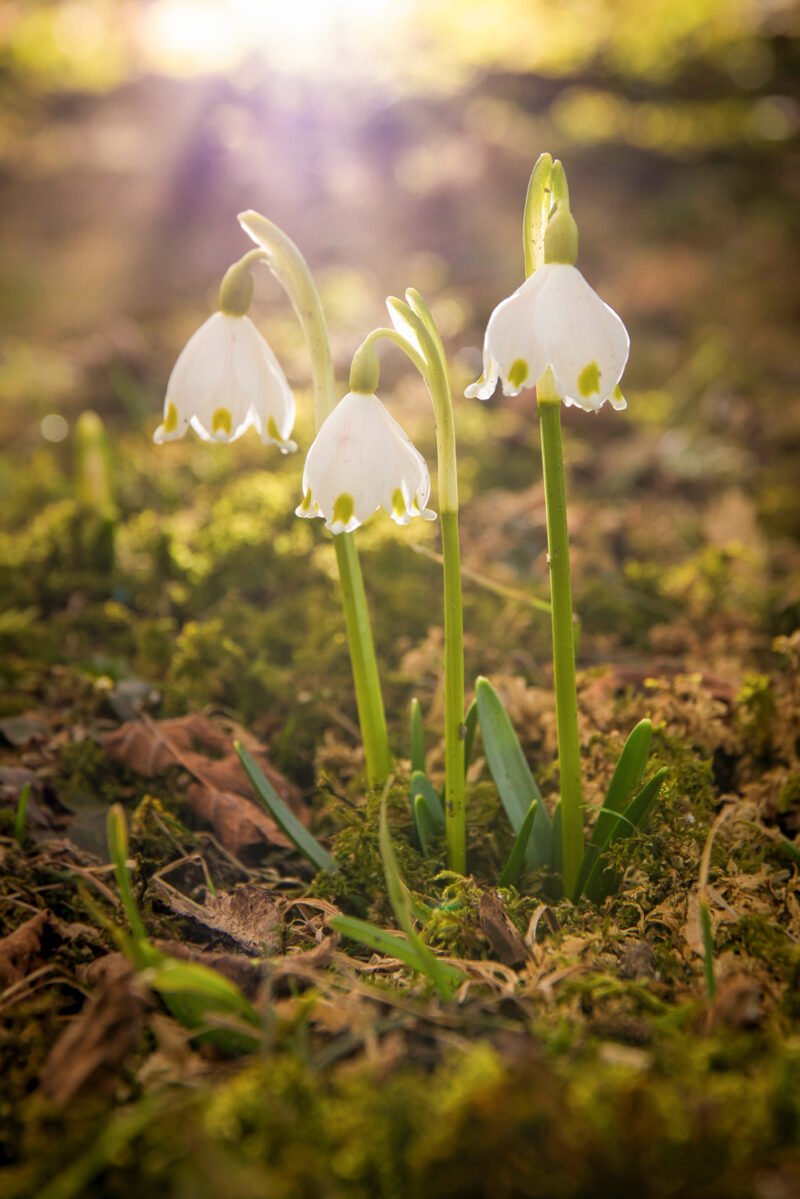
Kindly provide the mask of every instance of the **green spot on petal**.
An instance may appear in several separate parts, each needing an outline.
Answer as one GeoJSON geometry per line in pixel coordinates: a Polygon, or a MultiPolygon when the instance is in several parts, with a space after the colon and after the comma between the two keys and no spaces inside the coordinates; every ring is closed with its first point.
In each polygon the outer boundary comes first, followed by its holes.
{"type": "Polygon", "coordinates": [[[397,487],[392,494],[392,507],[393,513],[397,516],[404,516],[407,510],[405,498],[401,489],[397,487]]]}
{"type": "Polygon", "coordinates": [[[599,392],[600,388],[600,371],[597,362],[591,362],[585,366],[578,377],[578,388],[582,397],[587,398],[599,392]]]}
{"type": "Polygon", "coordinates": [[[273,440],[279,443],[283,443],[283,439],[274,418],[270,416],[267,422],[267,432],[269,437],[273,440]]]}
{"type": "Polygon", "coordinates": [[[222,431],[229,436],[231,435],[232,425],[232,416],[230,411],[224,407],[220,407],[214,411],[211,422],[212,432],[216,434],[222,431]]]}
{"type": "Polygon", "coordinates": [[[312,506],[312,494],[309,488],[305,493],[301,502],[300,507],[301,511],[308,512],[312,506]]]}
{"type": "Polygon", "coordinates": [[[508,372],[508,380],[512,386],[518,389],[521,388],[526,379],[528,378],[529,370],[528,364],[526,360],[518,358],[512,364],[508,372]]]}
{"type": "Polygon", "coordinates": [[[332,523],[340,523],[344,525],[348,524],[353,516],[354,512],[354,501],[353,496],[348,493],[341,493],[337,498],[334,504],[332,519],[332,523]]]}
{"type": "Polygon", "coordinates": [[[167,404],[165,416],[163,422],[163,431],[168,434],[174,432],[178,426],[178,414],[176,406],[172,401],[167,404]]]}
{"type": "Polygon", "coordinates": [[[614,389],[613,395],[616,400],[621,401],[625,398],[624,397],[622,391],[618,384],[614,389]]]}

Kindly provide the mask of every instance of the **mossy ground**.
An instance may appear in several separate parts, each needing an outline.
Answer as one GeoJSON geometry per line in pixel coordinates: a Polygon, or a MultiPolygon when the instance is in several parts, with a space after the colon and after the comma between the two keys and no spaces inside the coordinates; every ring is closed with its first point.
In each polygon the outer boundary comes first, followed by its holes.
{"type": "MultiPolygon", "coordinates": [[[[20,296],[16,329],[35,349],[12,344],[0,365],[1,425],[11,450],[0,462],[1,691],[0,712],[0,1198],[5,1199],[262,1199],[413,1199],[790,1198],[800,1191],[800,670],[797,466],[800,414],[787,400],[793,350],[792,171],[777,145],[752,142],[682,157],[635,146],[572,145],[548,107],[540,112],[530,156],[500,135],[509,112],[529,122],[529,80],[507,76],[475,84],[468,100],[430,100],[439,138],[487,157],[485,203],[458,176],[406,188],[374,151],[385,129],[359,126],[339,153],[357,158],[381,234],[360,248],[335,207],[297,215],[303,173],[292,175],[274,208],[321,271],[341,378],[350,348],[380,316],[382,293],[420,285],[444,323],[456,392],[476,373],[482,328],[495,302],[519,282],[518,224],[529,161],[546,146],[567,159],[591,278],[626,317],[633,340],[626,415],[565,413],[575,605],[581,621],[579,702],[587,807],[599,804],[627,733],[643,715],[655,723],[652,768],[668,767],[668,782],[650,826],[620,849],[621,891],[599,908],[549,900],[545,879],[526,877],[498,897],[508,922],[505,939],[481,913],[512,840],[479,746],[469,778],[469,879],[448,875],[443,857],[421,858],[413,841],[407,798],[407,707],[412,694],[424,705],[430,775],[441,778],[442,649],[437,529],[375,519],[358,532],[398,766],[389,806],[398,860],[415,897],[431,911],[423,933],[436,952],[460,962],[468,981],[449,1003],[403,967],[331,935],[327,920],[336,909],[394,928],[378,851],[378,795],[366,793],[332,547],[316,523],[294,519],[302,466],[247,439],[228,449],[188,441],[156,450],[150,442],[170,361],[205,309],[186,281],[227,266],[188,199],[183,268],[160,273],[121,333],[111,326],[81,358],[68,336],[39,332],[20,296]],[[123,918],[105,847],[105,814],[118,801],[128,812],[134,890],[151,936],[181,952],[209,956],[245,989],[264,1019],[262,1052],[226,1060],[185,1031],[118,956],[123,918]],[[238,792],[226,757],[237,729],[250,732],[342,867],[335,877],[318,876],[286,845],[241,824],[250,801],[238,792]],[[71,440],[44,445],[36,422],[55,408],[71,418],[88,406],[101,411],[110,439],[115,515],[86,508],[71,440]],[[209,900],[243,894],[262,905],[261,953],[209,922],[209,900]],[[710,996],[699,916],[703,895],[712,915],[716,993],[710,996]],[[15,839],[16,804],[26,782],[32,787],[23,845],[15,839]],[[148,769],[164,737],[183,736],[178,758],[148,769]],[[109,751],[124,722],[137,722],[145,741],[109,751]],[[207,819],[209,776],[233,807],[207,819]],[[11,952],[6,938],[39,920],[11,952]]],[[[502,695],[548,805],[558,790],[546,596],[546,544],[535,413],[526,394],[484,406],[458,399],[467,680],[486,673],[502,695]]],[[[387,362],[382,393],[431,461],[434,440],[425,400],[413,378],[387,362]]],[[[311,439],[306,363],[288,313],[273,305],[269,332],[299,391],[301,446],[311,439]]],[[[289,94],[268,155],[253,155],[252,178],[269,199],[273,163],[293,160],[292,122],[307,111],[289,94]]],[[[397,135],[420,139],[432,118],[410,99],[393,112],[397,135]]],[[[227,217],[243,206],[234,173],[222,171],[215,201],[227,217]]],[[[211,115],[247,100],[203,100],[211,115]]]]}

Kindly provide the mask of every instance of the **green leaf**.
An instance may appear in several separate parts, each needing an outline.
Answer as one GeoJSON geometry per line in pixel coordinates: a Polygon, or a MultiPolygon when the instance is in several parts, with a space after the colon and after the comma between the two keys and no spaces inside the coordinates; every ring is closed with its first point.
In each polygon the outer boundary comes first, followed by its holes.
{"type": "Polygon", "coordinates": [[[412,775],[410,793],[412,804],[416,804],[417,797],[422,796],[428,808],[429,815],[437,830],[443,831],[445,827],[445,816],[443,804],[439,794],[424,772],[416,772],[412,775]]]}
{"type": "Polygon", "coordinates": [[[333,857],[300,822],[277,794],[250,753],[237,740],[234,744],[237,753],[259,797],[272,817],[301,853],[308,858],[317,869],[329,873],[335,873],[338,869],[338,864],[333,857]]]}
{"type": "Polygon", "coordinates": [[[524,861],[529,839],[532,831],[539,801],[534,799],[531,803],[528,812],[516,837],[509,857],[498,879],[498,886],[509,886],[515,884],[521,871],[524,861]]]}
{"type": "Polygon", "coordinates": [[[599,811],[585,852],[576,892],[576,899],[582,893],[593,868],[617,825],[617,817],[641,784],[649,755],[652,736],[652,722],[646,719],[639,722],[631,732],[622,750],[603,803],[599,811]]]}
{"type": "Polygon", "coordinates": [[[388,783],[381,798],[379,844],[389,899],[396,918],[411,945],[416,951],[419,961],[417,968],[428,977],[443,997],[448,997],[453,991],[452,980],[442,968],[442,964],[415,931],[412,904],[407,888],[402,878],[392,842],[388,821],[387,803],[389,788],[388,783]]]}
{"type": "Polygon", "coordinates": [[[420,845],[423,855],[429,856],[431,847],[437,835],[438,830],[430,814],[428,803],[423,795],[417,794],[414,799],[414,818],[420,845]]]}
{"type": "Polygon", "coordinates": [[[481,677],[476,682],[476,701],[482,736],[488,762],[502,802],[515,833],[519,834],[534,799],[539,801],[534,822],[525,853],[525,863],[531,870],[550,865],[552,857],[552,825],[538,787],[529,768],[507,713],[488,679],[481,677]]]}
{"type": "MultiPolygon", "coordinates": [[[[162,996],[166,1006],[175,1019],[190,1030],[202,1029],[212,1015],[235,1016],[260,1029],[260,1019],[238,987],[229,979],[201,963],[186,962],[163,953],[150,940],[133,897],[127,865],[129,847],[124,809],[117,803],[110,808],[107,819],[107,834],[109,850],[119,891],[132,933],[132,939],[126,939],[125,948],[137,969],[142,972],[148,985],[162,996]]],[[[234,1029],[211,1029],[202,1031],[202,1038],[226,1053],[252,1052],[261,1039],[234,1029]]]]}
{"type": "Polygon", "coordinates": [[[478,713],[477,702],[474,698],[468,708],[464,720],[464,771],[466,776],[471,763],[476,729],[478,720],[478,713]]]}
{"type": "Polygon", "coordinates": [[[699,905],[699,909],[703,943],[704,971],[707,995],[709,999],[713,1000],[716,994],[716,981],[714,963],[714,948],[713,929],[709,909],[707,903],[701,899],[699,905]]]}
{"type": "MultiPolygon", "coordinates": [[[[668,773],[668,767],[663,767],[649,780],[627,807],[623,813],[617,815],[616,823],[607,839],[605,848],[618,841],[629,837],[638,830],[643,829],[656,803],[663,783],[668,773]]],[[[594,863],[582,892],[593,902],[598,903],[616,890],[621,880],[620,872],[609,870],[605,865],[603,853],[594,863]]]]}
{"type": "Polygon", "coordinates": [[[115,804],[109,809],[106,825],[109,854],[113,865],[117,884],[133,938],[134,961],[138,968],[151,963],[143,960],[141,952],[142,946],[150,946],[148,934],[137,907],[131,887],[127,864],[129,850],[126,820],[124,810],[120,804],[115,804]]]}
{"type": "MultiPolygon", "coordinates": [[[[402,934],[392,933],[359,918],[341,915],[330,918],[328,924],[344,936],[361,943],[378,952],[401,961],[418,972],[425,973],[425,967],[416,950],[402,934]]],[[[443,977],[450,980],[450,993],[456,990],[464,979],[462,972],[451,964],[439,961],[438,964],[443,977]]]]}
{"type": "Polygon", "coordinates": [[[410,756],[412,773],[419,771],[425,773],[425,740],[421,704],[415,696],[411,701],[410,708],[410,756]]]}

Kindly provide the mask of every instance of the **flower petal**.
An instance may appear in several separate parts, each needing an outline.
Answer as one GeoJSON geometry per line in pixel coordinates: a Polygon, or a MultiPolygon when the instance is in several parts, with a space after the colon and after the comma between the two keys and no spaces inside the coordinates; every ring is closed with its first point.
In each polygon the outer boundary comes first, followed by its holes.
{"type": "Polygon", "coordinates": [[[588,411],[597,411],[607,399],[620,406],[615,393],[627,361],[630,343],[624,324],[616,313],[604,303],[575,267],[565,264],[552,264],[538,273],[545,275],[544,284],[535,301],[534,318],[535,330],[544,350],[545,364],[552,367],[558,390],[567,403],[579,406],[588,411]]]}
{"type": "Polygon", "coordinates": [[[297,447],[289,438],[295,415],[294,397],[274,354],[248,317],[232,316],[218,311],[198,329],[179,356],[168,382],[163,421],[153,436],[157,443],[182,437],[190,425],[203,440],[228,442],[238,439],[251,425],[255,425],[263,441],[276,443],[284,453],[297,447]]]}
{"type": "Polygon", "coordinates": [[[412,516],[424,515],[429,519],[434,515],[426,510],[430,487],[428,470],[424,460],[405,433],[375,395],[348,393],[339,403],[321,427],[308,453],[303,474],[303,499],[297,510],[299,516],[323,516],[329,529],[335,533],[351,531],[365,521],[381,506],[399,523],[406,523],[412,516]]]}
{"type": "Polygon", "coordinates": [[[490,317],[485,336],[483,356],[483,376],[466,389],[466,396],[487,399],[493,394],[499,376],[502,381],[504,394],[515,395],[524,387],[533,387],[546,365],[541,342],[537,335],[534,322],[535,303],[543,288],[550,268],[544,267],[528,278],[513,294],[498,305],[490,317]]]}

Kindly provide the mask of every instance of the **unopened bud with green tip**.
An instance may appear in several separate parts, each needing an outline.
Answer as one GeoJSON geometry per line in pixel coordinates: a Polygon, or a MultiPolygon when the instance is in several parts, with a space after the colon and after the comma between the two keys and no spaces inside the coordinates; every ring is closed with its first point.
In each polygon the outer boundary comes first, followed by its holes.
{"type": "Polygon", "coordinates": [[[566,203],[557,203],[548,219],[544,235],[544,263],[559,263],[574,266],[578,255],[578,227],[566,203]]]}
{"type": "Polygon", "coordinates": [[[366,339],[355,353],[352,361],[349,382],[351,393],[371,395],[377,391],[380,380],[380,360],[373,341],[366,339]]]}
{"type": "Polygon", "coordinates": [[[254,263],[265,260],[265,254],[258,250],[247,253],[227,270],[220,285],[218,303],[220,311],[225,315],[239,317],[247,315],[251,306],[254,289],[252,270],[254,263]]]}

